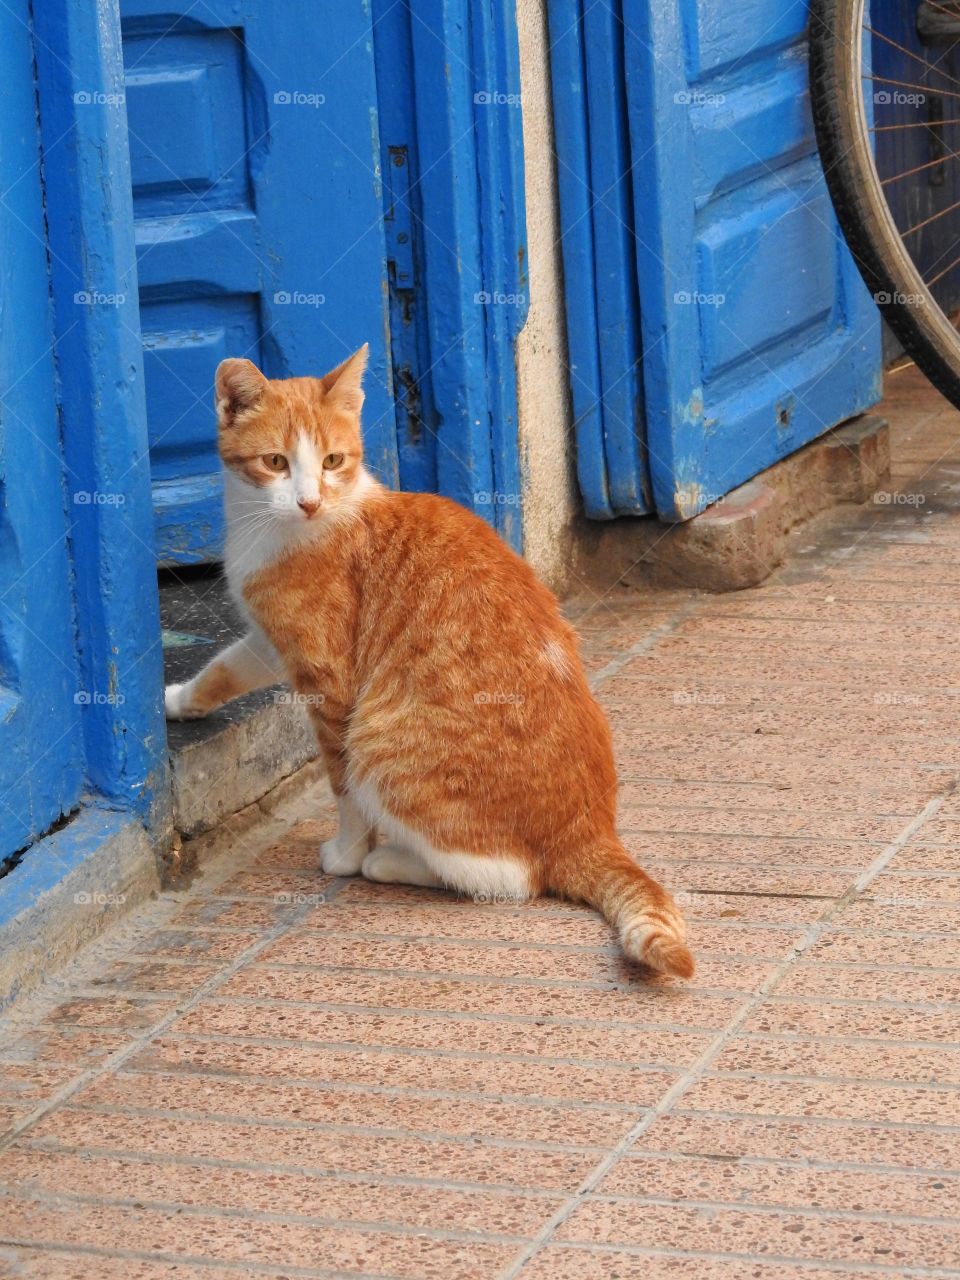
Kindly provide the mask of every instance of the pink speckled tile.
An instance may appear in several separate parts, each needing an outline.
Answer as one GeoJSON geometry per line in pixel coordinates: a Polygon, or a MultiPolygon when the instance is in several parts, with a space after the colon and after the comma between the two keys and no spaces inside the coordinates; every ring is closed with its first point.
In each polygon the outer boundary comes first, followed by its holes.
{"type": "Polygon", "coordinates": [[[112,1114],[107,1121],[102,1114],[61,1107],[40,1120],[21,1145],[32,1150],[80,1149],[98,1153],[181,1157],[193,1160],[199,1154],[208,1160],[274,1165],[340,1175],[357,1174],[370,1178],[427,1178],[448,1183],[503,1184],[532,1189],[573,1191],[596,1163],[603,1150],[585,1151],[569,1148],[484,1143],[477,1138],[446,1140],[436,1137],[328,1130],[323,1128],[184,1119],[168,1116],[112,1114]]]}
{"type": "Polygon", "coordinates": [[[3,1102],[31,1107],[48,1098],[64,1085],[68,1083],[78,1074],[77,1069],[70,1066],[55,1066],[40,1064],[16,1063],[0,1064],[0,1098],[3,1102]]]}
{"type": "Polygon", "coordinates": [[[580,1205],[557,1233],[557,1239],[602,1244],[634,1244],[650,1248],[689,1250],[694,1239],[709,1251],[745,1254],[766,1253],[785,1258],[887,1265],[896,1269],[914,1265],[951,1266],[960,1254],[960,1226],[895,1222],[863,1217],[845,1217],[820,1213],[800,1215],[782,1211],[761,1213],[745,1207],[712,1210],[705,1214],[694,1206],[617,1202],[593,1198],[580,1205]]]}
{"type": "Polygon", "coordinates": [[[716,1033],[709,1029],[680,1029],[646,1024],[640,1020],[629,1026],[589,1025],[535,1021],[502,1021],[453,1015],[421,1015],[383,1010],[339,1012],[324,1010],[305,1018],[303,1010],[276,1005],[254,1005],[210,999],[175,1022],[173,1032],[234,1037],[241,1043],[261,1037],[279,1041],[280,1047],[308,1043],[320,1046],[352,1045],[358,1047],[379,1045],[451,1053],[469,1053],[506,1056],[511,1060],[521,1057],[660,1066],[686,1066],[698,1057],[716,1033]]]}
{"type": "Polygon", "coordinates": [[[208,962],[165,960],[150,962],[134,960],[117,962],[107,967],[99,984],[115,992],[125,994],[143,993],[152,995],[175,995],[192,994],[208,980],[226,968],[229,963],[228,958],[222,958],[218,961],[208,962]]]}
{"type": "Polygon", "coordinates": [[[230,930],[198,927],[157,931],[135,948],[134,955],[198,961],[233,961],[260,938],[260,931],[249,929],[234,929],[230,930]]]}
{"type": "Polygon", "coordinates": [[[713,1062],[716,1070],[746,1072],[768,1075],[827,1077],[866,1081],[873,1079],[923,1084],[946,1084],[960,1087],[960,1046],[918,1046],[883,1043],[853,1039],[833,1041],[813,1037],[763,1036],[753,1035],[735,1038],[713,1062]]]}
{"type": "MultiPolygon", "coordinates": [[[[849,930],[842,928],[827,931],[806,953],[810,960],[838,963],[852,963],[910,967],[911,971],[934,967],[960,968],[960,935],[911,935],[896,932],[893,928],[886,932],[878,930],[849,930]]],[[[846,911],[841,918],[849,919],[846,911]]]]}
{"type": "Polygon", "coordinates": [[[124,1031],[128,1033],[147,1029],[164,1017],[175,1006],[175,1001],[166,999],[149,999],[145,997],[106,995],[102,997],[91,997],[79,996],[65,1001],[47,1016],[47,1022],[55,1026],[59,1023],[84,1028],[105,1028],[124,1031]]]}
{"type": "Polygon", "coordinates": [[[743,1030],[833,1036],[852,1039],[905,1040],[955,1044],[958,1013],[955,1007],[875,1003],[867,1004],[851,1001],[819,999],[804,1000],[783,998],[766,1000],[745,1022],[743,1030]]]}
{"type": "MultiPolygon", "coordinates": [[[[738,1006],[737,997],[709,996],[691,988],[646,981],[639,976],[630,988],[521,982],[514,983],[347,974],[272,969],[253,966],[231,976],[220,989],[220,996],[287,1000],[370,1009],[401,1009],[441,1011],[620,1022],[683,1022],[695,1026],[722,1026],[738,1006]]],[[[309,1014],[303,1014],[305,1028],[309,1023],[309,1014]]]]}
{"type": "MultiPolygon", "coordinates": [[[[801,1280],[838,1280],[838,1273],[833,1267],[804,1266],[802,1272],[791,1262],[770,1262],[757,1257],[746,1259],[715,1258],[699,1252],[693,1256],[655,1251],[623,1251],[613,1249],[552,1245],[539,1251],[522,1269],[519,1280],[801,1280]]],[[[842,1273],[843,1280],[877,1280],[878,1273],[872,1269],[867,1271],[845,1268],[842,1273]]]]}
{"type": "Polygon", "coordinates": [[[123,1032],[70,1027],[64,1025],[50,1026],[41,1021],[27,1030],[5,1037],[0,1048],[0,1062],[24,1064],[53,1064],[73,1067],[78,1070],[96,1064],[128,1042],[123,1032]]]}
{"type": "Polygon", "coordinates": [[[658,1119],[643,1136],[639,1149],[720,1158],[751,1156],[769,1159],[882,1165],[905,1170],[960,1171],[960,1131],[927,1127],[889,1126],[831,1118],[772,1117],[712,1115],[684,1109],[658,1119]]]}
{"type": "MultiPolygon", "coordinates": [[[[242,1262],[234,1265],[173,1262],[97,1252],[95,1265],[97,1280],[236,1280],[249,1277],[249,1269],[242,1262]]],[[[18,1280],[91,1280],[91,1254],[69,1251],[37,1250],[31,1247],[0,1247],[0,1265],[7,1264],[10,1275],[18,1280]]]]}
{"type": "Polygon", "coordinates": [[[850,965],[840,966],[808,963],[794,968],[777,987],[777,996],[830,996],[841,995],[848,1000],[862,1000],[867,1003],[879,1000],[893,1000],[907,1002],[960,1002],[960,969],[939,971],[911,969],[900,971],[892,969],[850,965]]]}
{"type": "Polygon", "coordinates": [[[7,1240],[41,1247],[47,1243],[152,1252],[161,1257],[282,1265],[302,1268],[315,1267],[319,1257],[328,1270],[379,1271],[409,1280],[473,1280],[479,1272],[486,1275],[504,1265],[516,1251],[509,1245],[477,1240],[443,1240],[411,1233],[398,1234],[331,1225],[230,1216],[85,1204],[52,1206],[21,1198],[0,1200],[0,1229],[7,1240]]]}
{"type": "MultiPolygon", "coordinates": [[[[674,1077],[643,1065],[598,1067],[536,1059],[478,1057],[432,1056],[428,1053],[372,1052],[369,1040],[354,1048],[315,1049],[217,1041],[165,1040],[147,1047],[129,1063],[135,1070],[197,1072],[257,1077],[288,1082],[316,1082],[450,1092],[520,1098],[543,1098],[646,1107],[670,1086],[674,1077]]],[[[635,1037],[638,1055],[643,1052],[641,1036],[635,1037]]]]}
{"type": "Polygon", "coordinates": [[[841,1121],[866,1120],[876,1124],[939,1124],[960,1126],[960,1092],[930,1087],[835,1081],[818,1083],[768,1079],[716,1074],[698,1082],[684,1095],[683,1109],[756,1115],[834,1118],[841,1121]]]}
{"type": "MultiPolygon", "coordinates": [[[[245,1118],[287,1123],[496,1138],[530,1142],[544,1141],[573,1146],[601,1145],[616,1142],[630,1127],[634,1112],[595,1105],[566,1105],[555,1102],[516,1103],[476,1097],[467,1105],[458,1097],[340,1089],[290,1084],[252,1083],[238,1079],[221,1080],[210,1076],[197,1077],[188,1073],[146,1074],[126,1071],[94,1081],[74,1096],[73,1105],[121,1110],[145,1110],[232,1119],[245,1118]]],[[[651,1103],[663,1092],[663,1080],[654,1075],[645,1083],[638,1075],[633,1091],[643,1091],[651,1103]]]]}
{"type": "Polygon", "coordinates": [[[919,1173],[890,1173],[871,1170],[804,1168],[780,1163],[700,1158],[693,1156],[673,1157],[631,1154],[619,1160],[596,1188],[598,1195],[673,1201],[681,1205],[692,1201],[720,1205],[744,1205],[868,1213],[877,1216],[892,1214],[941,1218],[960,1217],[960,1177],[919,1173]]]}
{"type": "Polygon", "coordinates": [[[88,1196],[92,1186],[104,1200],[134,1200],[154,1205],[171,1204],[210,1209],[234,1209],[313,1218],[333,1219],[355,1224],[374,1222],[410,1228],[523,1235],[536,1231],[561,1202],[554,1196],[535,1196],[514,1191],[498,1193],[329,1178],[317,1173],[218,1168],[179,1163],[156,1163],[122,1157],[89,1157],[19,1148],[0,1154],[0,1190],[10,1193],[88,1196]]]}

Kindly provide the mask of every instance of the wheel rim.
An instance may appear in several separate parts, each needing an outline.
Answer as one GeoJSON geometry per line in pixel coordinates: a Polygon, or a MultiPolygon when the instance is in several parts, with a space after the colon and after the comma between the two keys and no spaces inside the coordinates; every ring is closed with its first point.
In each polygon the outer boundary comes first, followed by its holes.
{"type": "Polygon", "coordinates": [[[864,24],[865,0],[854,0],[850,7],[850,25],[844,44],[852,61],[850,81],[856,88],[856,106],[852,143],[858,170],[867,179],[863,192],[878,223],[883,229],[887,252],[891,260],[887,263],[892,295],[886,299],[874,292],[874,299],[882,309],[909,310],[922,327],[939,339],[940,344],[953,352],[956,372],[960,375],[960,335],[940,306],[905,245],[883,190],[867,115],[864,88],[863,43],[868,31],[864,24]]]}

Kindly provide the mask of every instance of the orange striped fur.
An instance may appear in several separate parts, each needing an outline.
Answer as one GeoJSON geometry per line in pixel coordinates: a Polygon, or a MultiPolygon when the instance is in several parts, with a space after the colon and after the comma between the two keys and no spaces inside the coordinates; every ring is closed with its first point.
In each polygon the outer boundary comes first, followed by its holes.
{"type": "Polygon", "coordinates": [[[228,535],[227,570],[232,590],[251,618],[251,635],[217,658],[195,679],[166,693],[169,716],[203,715],[225,697],[286,677],[308,706],[340,810],[340,832],[323,849],[324,870],[411,883],[444,885],[483,899],[518,899],[548,893],[592,904],[612,923],[628,956],[658,971],[689,978],[694,970],[680,914],[669,893],[639,868],[615,835],[616,780],[609,728],[587,685],[574,632],[561,617],[556,599],[483,520],[443,497],[386,491],[363,469],[360,423],[365,347],[325,378],[268,381],[248,361],[226,360],[216,374],[221,453],[227,472],[228,535]],[[376,848],[377,829],[390,843],[376,848]]]}

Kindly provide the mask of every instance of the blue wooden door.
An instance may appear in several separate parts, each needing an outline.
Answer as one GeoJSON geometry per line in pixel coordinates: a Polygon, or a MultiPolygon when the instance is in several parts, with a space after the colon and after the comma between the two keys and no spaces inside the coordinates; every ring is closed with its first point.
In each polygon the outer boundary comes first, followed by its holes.
{"type": "Polygon", "coordinates": [[[196,562],[218,558],[223,532],[212,391],[214,368],[225,356],[247,356],[272,376],[323,373],[366,340],[372,345],[365,422],[368,461],[391,484],[397,477],[395,422],[387,371],[384,249],[371,21],[367,5],[267,5],[253,0],[206,0],[202,6],[158,0],[122,0],[126,91],[158,555],[162,562],[196,562]]]}
{"type": "Polygon", "coordinates": [[[686,519],[777,460],[880,398],[880,320],[837,228],[815,146],[807,87],[806,0],[753,0],[732,6],[723,0],[684,0],[672,5],[623,0],[628,108],[634,154],[634,195],[642,231],[638,251],[649,464],[656,508],[665,518],[686,519]]]}
{"type": "Polygon", "coordinates": [[[554,95],[560,155],[560,188],[574,405],[577,410],[580,481],[588,514],[600,518],[654,509],[667,520],[687,519],[775,461],[879,399],[881,366],[878,316],[838,231],[816,152],[807,90],[806,0],[586,0],[560,0],[550,8],[554,47],[554,95]]]}
{"type": "MultiPolygon", "coordinates": [[[[84,703],[110,695],[107,689],[78,690],[68,538],[67,502],[55,388],[53,328],[40,166],[40,145],[28,0],[14,0],[0,9],[0,188],[5,193],[0,205],[0,862],[23,848],[77,805],[83,776],[80,717],[84,703]]],[[[104,494],[79,492],[81,504],[99,502],[104,494]]]]}

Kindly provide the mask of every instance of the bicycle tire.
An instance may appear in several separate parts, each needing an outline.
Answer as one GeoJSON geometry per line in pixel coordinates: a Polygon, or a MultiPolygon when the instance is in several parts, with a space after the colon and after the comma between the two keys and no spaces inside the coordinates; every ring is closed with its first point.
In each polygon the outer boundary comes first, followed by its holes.
{"type": "Polygon", "coordinates": [[[859,270],[889,326],[923,373],[955,405],[960,408],[960,335],[937,304],[903,244],[885,198],[876,166],[862,95],[862,37],[865,0],[812,0],[810,8],[809,72],[812,113],[824,174],[839,224],[859,270]]]}

